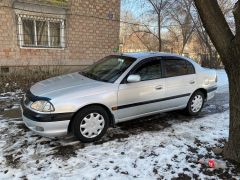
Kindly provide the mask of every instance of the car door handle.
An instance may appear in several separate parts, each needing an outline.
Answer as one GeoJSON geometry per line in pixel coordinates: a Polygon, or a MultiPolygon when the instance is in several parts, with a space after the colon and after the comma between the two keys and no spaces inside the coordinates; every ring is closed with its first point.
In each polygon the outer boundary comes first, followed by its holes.
{"type": "Polygon", "coordinates": [[[154,88],[157,90],[162,90],[163,88],[163,86],[161,85],[157,86],[154,88]]]}
{"type": "Polygon", "coordinates": [[[188,83],[192,84],[195,84],[195,81],[193,80],[188,83]]]}

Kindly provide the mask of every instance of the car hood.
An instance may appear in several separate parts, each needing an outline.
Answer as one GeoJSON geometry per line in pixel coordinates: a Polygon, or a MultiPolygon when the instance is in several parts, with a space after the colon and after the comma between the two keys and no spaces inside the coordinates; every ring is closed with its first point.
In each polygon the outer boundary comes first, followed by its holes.
{"type": "Polygon", "coordinates": [[[33,94],[36,96],[44,96],[48,97],[48,95],[58,94],[58,93],[63,91],[66,92],[69,90],[78,90],[78,91],[82,90],[91,89],[95,87],[100,86],[107,83],[93,80],[86,77],[78,73],[72,73],[70,74],[55,77],[42,81],[41,81],[32,86],[30,90],[32,94],[33,94]]]}

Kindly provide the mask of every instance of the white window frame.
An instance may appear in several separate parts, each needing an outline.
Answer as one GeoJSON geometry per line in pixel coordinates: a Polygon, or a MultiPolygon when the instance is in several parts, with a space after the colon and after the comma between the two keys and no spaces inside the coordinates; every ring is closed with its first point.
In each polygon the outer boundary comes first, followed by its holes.
{"type": "Polygon", "coordinates": [[[42,48],[65,48],[65,21],[64,19],[50,18],[33,16],[25,15],[18,15],[18,34],[19,44],[21,48],[42,48]],[[23,24],[22,20],[25,19],[33,20],[34,26],[34,45],[24,45],[23,28],[23,24]],[[43,21],[47,22],[48,34],[48,45],[44,46],[39,46],[37,43],[37,36],[36,21],[43,21]],[[60,46],[51,46],[51,37],[50,22],[60,23],[60,46]]]}

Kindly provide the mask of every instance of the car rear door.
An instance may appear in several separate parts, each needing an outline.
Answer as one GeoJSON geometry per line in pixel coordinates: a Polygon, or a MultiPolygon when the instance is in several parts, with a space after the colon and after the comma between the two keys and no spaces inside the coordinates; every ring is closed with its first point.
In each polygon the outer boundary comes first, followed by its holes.
{"type": "MultiPolygon", "coordinates": [[[[132,71],[130,71],[129,75],[132,74],[140,75],[142,81],[134,83],[129,83],[125,81],[119,86],[118,97],[118,106],[117,111],[119,121],[123,121],[140,115],[149,113],[163,109],[164,107],[163,103],[160,102],[161,99],[165,97],[165,79],[162,78],[161,65],[160,58],[151,58],[142,61],[134,67],[132,71]]],[[[129,76],[126,76],[126,80],[127,78],[129,76]]]]}
{"type": "Polygon", "coordinates": [[[166,103],[166,108],[170,109],[171,108],[175,108],[186,107],[189,99],[191,95],[196,89],[196,78],[195,69],[193,65],[188,61],[187,60],[175,57],[165,57],[162,61],[162,69],[164,78],[166,79],[165,86],[166,91],[165,94],[168,99],[166,103]]]}

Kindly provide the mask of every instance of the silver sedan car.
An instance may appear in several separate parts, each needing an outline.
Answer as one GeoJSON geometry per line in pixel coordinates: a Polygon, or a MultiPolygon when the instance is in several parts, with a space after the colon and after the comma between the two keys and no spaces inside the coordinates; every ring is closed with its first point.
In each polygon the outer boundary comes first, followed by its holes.
{"type": "Polygon", "coordinates": [[[25,97],[22,106],[22,112],[23,120],[28,128],[40,135],[47,136],[62,136],[71,133],[82,142],[90,142],[98,140],[105,134],[108,128],[118,123],[158,113],[176,110],[183,110],[190,115],[195,116],[200,112],[205,102],[214,97],[217,87],[217,78],[216,71],[204,68],[192,60],[175,54],[159,53],[127,53],[125,54],[108,56],[80,72],[54,77],[37,83],[30,88],[25,97]]]}

